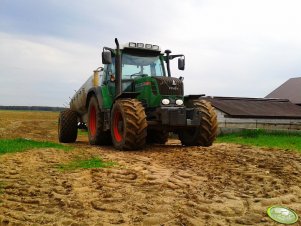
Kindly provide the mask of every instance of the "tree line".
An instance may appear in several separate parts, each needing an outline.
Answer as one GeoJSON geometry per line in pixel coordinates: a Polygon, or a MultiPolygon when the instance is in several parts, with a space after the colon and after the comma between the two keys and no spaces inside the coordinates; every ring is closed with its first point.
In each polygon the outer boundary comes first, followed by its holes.
{"type": "Polygon", "coordinates": [[[55,107],[39,106],[0,106],[0,110],[20,110],[37,111],[53,111],[57,112],[58,111],[62,111],[66,109],[67,108],[59,107],[55,107]]]}

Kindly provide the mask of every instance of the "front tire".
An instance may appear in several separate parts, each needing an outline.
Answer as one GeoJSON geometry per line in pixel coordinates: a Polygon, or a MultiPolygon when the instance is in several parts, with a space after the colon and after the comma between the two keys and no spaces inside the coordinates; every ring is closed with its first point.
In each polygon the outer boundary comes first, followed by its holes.
{"type": "Polygon", "coordinates": [[[113,143],[116,149],[123,150],[132,150],[141,149],[145,146],[147,131],[147,126],[146,115],[143,107],[140,101],[133,99],[118,99],[114,104],[112,109],[111,118],[111,134],[113,143]]]}
{"type": "Polygon", "coordinates": [[[97,99],[94,95],[90,99],[89,103],[88,112],[88,131],[89,143],[92,145],[109,145],[111,142],[110,132],[108,131],[104,131],[103,128],[103,122],[104,122],[103,118],[103,114],[100,110],[97,99]]]}
{"type": "Polygon", "coordinates": [[[61,112],[60,111],[58,122],[58,136],[59,142],[64,143],[73,143],[76,141],[77,137],[77,131],[78,133],[77,125],[78,121],[77,118],[77,114],[76,112],[69,109],[66,110],[61,112]]]}
{"type": "Polygon", "coordinates": [[[215,139],[217,135],[217,130],[218,126],[217,117],[216,113],[210,102],[203,100],[194,100],[191,107],[192,107],[196,108],[199,113],[200,121],[200,125],[197,127],[187,128],[179,132],[178,134],[182,144],[186,146],[204,146],[206,147],[211,146],[215,139]]]}

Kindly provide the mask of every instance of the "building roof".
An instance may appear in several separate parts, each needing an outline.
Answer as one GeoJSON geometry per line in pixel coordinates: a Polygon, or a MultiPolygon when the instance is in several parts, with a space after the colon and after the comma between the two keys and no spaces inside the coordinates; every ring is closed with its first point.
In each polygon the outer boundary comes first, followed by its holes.
{"type": "Polygon", "coordinates": [[[297,77],[295,78],[291,78],[284,83],[276,89],[266,96],[266,98],[281,98],[290,100],[292,103],[297,104],[301,104],[301,77],[297,77]]]}
{"type": "Polygon", "coordinates": [[[254,98],[227,97],[203,97],[200,99],[205,99],[211,102],[214,107],[219,110],[225,113],[230,117],[249,118],[272,118],[295,119],[301,119],[301,107],[296,105],[285,99],[276,99],[254,98]]]}

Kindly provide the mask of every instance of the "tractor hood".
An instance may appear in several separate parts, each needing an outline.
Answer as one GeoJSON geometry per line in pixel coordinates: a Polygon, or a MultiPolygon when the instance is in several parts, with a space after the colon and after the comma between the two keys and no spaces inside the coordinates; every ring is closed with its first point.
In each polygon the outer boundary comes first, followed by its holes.
{"type": "Polygon", "coordinates": [[[162,76],[158,77],[156,76],[151,77],[156,80],[158,85],[159,91],[161,95],[172,95],[183,96],[184,92],[183,91],[183,83],[180,79],[172,77],[166,77],[162,76]]]}

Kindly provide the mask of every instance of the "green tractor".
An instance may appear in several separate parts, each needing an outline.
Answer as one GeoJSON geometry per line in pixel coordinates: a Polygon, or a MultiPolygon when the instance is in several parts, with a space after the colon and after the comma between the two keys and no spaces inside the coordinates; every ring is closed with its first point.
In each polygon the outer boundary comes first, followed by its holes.
{"type": "Polygon", "coordinates": [[[88,128],[89,143],[93,145],[108,145],[113,143],[114,147],[121,150],[129,150],[142,149],[146,143],[155,143],[162,144],[166,143],[170,132],[177,134],[183,146],[211,146],[217,134],[217,117],[214,109],[209,102],[200,99],[201,95],[192,95],[184,96],[183,77],[177,78],[171,76],[170,61],[178,57],[178,70],[184,70],[185,64],[185,55],[172,55],[170,50],[161,51],[158,45],[130,42],[120,47],[118,40],[115,38],[116,49],[104,47],[102,54],[103,67],[99,67],[94,73],[75,94],[70,102],[70,108],[60,113],[59,118],[58,133],[59,141],[65,143],[71,143],[76,141],[78,128],[88,128]]]}

